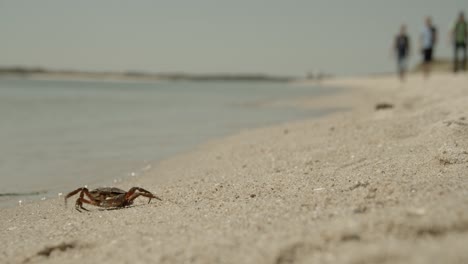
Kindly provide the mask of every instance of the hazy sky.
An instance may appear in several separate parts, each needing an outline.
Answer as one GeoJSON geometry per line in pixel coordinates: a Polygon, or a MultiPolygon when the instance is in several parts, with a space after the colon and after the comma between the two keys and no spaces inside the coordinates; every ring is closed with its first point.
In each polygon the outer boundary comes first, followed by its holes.
{"type": "Polygon", "coordinates": [[[389,71],[395,68],[394,63],[389,54],[391,42],[402,21],[408,24],[414,48],[412,63],[420,61],[420,53],[415,51],[425,15],[432,15],[442,37],[435,55],[450,57],[452,51],[447,39],[448,31],[460,9],[468,12],[468,0],[264,0],[155,0],[151,1],[135,0],[82,0],[76,1],[54,0],[0,0],[0,65],[41,66],[57,69],[108,70],[124,71],[129,70],[140,70],[154,72],[169,72],[178,71],[199,73],[214,72],[258,72],[274,74],[303,75],[307,72],[321,70],[338,74],[354,74],[389,71]]]}

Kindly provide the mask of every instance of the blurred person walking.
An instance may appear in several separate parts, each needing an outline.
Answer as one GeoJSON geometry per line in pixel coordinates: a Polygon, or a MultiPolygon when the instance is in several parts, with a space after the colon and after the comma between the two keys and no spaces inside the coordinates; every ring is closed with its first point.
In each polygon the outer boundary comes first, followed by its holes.
{"type": "Polygon", "coordinates": [[[405,80],[406,71],[407,71],[408,58],[410,54],[410,39],[407,33],[406,25],[402,24],[404,25],[401,25],[399,34],[395,37],[393,46],[393,50],[397,60],[397,69],[399,76],[400,80],[403,81],[405,80]]]}
{"type": "Polygon", "coordinates": [[[431,17],[426,17],[425,24],[422,32],[420,41],[423,60],[422,67],[426,79],[429,75],[431,70],[431,66],[433,59],[435,46],[437,42],[437,31],[436,27],[432,23],[431,17]]]}
{"type": "Polygon", "coordinates": [[[467,23],[465,20],[463,11],[462,13],[461,11],[451,33],[451,38],[453,42],[454,48],[454,56],[453,61],[454,67],[453,69],[456,74],[460,67],[463,71],[466,71],[467,57],[467,48],[468,30],[467,23]],[[459,56],[460,50],[463,54],[462,58],[459,62],[459,56]]]}

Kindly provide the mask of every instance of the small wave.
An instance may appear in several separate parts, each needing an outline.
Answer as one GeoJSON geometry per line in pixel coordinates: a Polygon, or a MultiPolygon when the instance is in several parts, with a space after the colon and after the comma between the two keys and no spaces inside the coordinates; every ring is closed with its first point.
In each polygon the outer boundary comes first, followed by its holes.
{"type": "Polygon", "coordinates": [[[6,193],[0,193],[0,197],[7,197],[24,196],[33,196],[47,193],[47,191],[34,191],[30,192],[24,192],[6,193]]]}

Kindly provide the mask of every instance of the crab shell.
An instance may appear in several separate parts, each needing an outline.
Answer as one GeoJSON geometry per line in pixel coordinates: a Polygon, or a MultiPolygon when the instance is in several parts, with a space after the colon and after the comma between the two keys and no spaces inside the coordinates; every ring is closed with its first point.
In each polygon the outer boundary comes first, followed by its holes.
{"type": "Polygon", "coordinates": [[[127,193],[127,192],[121,189],[113,187],[100,187],[102,188],[97,188],[89,192],[92,197],[96,200],[100,202],[99,206],[104,207],[110,207],[127,206],[133,204],[133,201],[126,201],[125,197],[127,193]]]}

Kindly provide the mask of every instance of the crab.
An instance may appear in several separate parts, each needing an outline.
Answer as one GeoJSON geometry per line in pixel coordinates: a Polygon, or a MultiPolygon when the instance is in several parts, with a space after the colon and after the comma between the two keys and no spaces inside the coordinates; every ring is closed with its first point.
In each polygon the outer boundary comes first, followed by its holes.
{"type": "Polygon", "coordinates": [[[83,207],[83,203],[85,203],[105,208],[121,208],[126,207],[132,205],[135,199],[140,196],[148,197],[149,199],[148,204],[153,198],[162,201],[162,199],[154,195],[150,192],[142,188],[138,187],[134,187],[130,188],[127,192],[121,189],[113,187],[102,187],[89,191],[87,187],[83,187],[75,190],[69,193],[65,197],[65,207],[67,203],[67,199],[76,194],[81,193],[75,204],[75,209],[81,212],[80,208],[87,211],[90,211],[83,207]],[[87,200],[85,196],[88,198],[87,200]]]}

